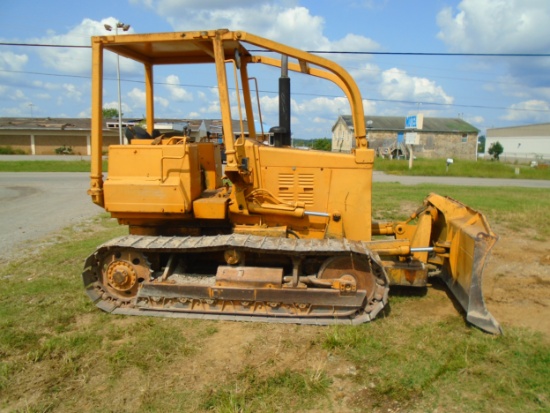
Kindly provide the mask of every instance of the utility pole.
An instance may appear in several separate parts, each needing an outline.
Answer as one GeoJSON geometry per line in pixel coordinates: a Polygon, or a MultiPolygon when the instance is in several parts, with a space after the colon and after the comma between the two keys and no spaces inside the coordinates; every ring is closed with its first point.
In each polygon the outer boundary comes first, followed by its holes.
{"type": "MultiPolygon", "coordinates": [[[[121,145],[124,143],[122,131],[122,118],[121,95],[120,69],[119,57],[116,53],[117,63],[117,73],[118,95],[118,116],[119,120],[118,124],[119,130],[119,144],[121,145]]],[[[124,32],[128,31],[131,26],[117,21],[115,28],[115,34],[118,35],[118,29],[121,28],[124,32]]],[[[107,31],[112,31],[113,27],[107,24],[103,25],[107,31]]]]}

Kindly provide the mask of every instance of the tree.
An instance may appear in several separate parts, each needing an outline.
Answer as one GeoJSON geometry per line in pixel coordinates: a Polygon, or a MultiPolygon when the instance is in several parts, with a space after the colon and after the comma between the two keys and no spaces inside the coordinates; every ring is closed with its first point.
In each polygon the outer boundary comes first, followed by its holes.
{"type": "Polygon", "coordinates": [[[327,138],[324,138],[320,139],[316,139],[314,140],[312,145],[312,149],[328,151],[331,151],[332,147],[332,140],[327,138]]]}
{"type": "Polygon", "coordinates": [[[478,141],[477,152],[480,153],[484,153],[485,151],[486,138],[485,135],[481,135],[478,137],[478,141]]]}
{"type": "Polygon", "coordinates": [[[503,147],[498,140],[497,142],[493,142],[489,148],[488,152],[493,158],[494,159],[498,161],[499,160],[499,156],[503,153],[503,147]]]}
{"type": "Polygon", "coordinates": [[[118,110],[115,108],[103,108],[102,112],[103,114],[103,118],[108,119],[118,118],[119,114],[118,110]]]}

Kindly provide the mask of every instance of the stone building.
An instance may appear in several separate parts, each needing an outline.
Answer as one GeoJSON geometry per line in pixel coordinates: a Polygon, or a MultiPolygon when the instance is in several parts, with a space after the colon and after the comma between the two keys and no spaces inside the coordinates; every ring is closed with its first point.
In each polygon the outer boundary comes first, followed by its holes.
{"type": "MultiPolygon", "coordinates": [[[[413,152],[415,157],[432,158],[444,158],[467,159],[475,160],[477,156],[477,138],[479,130],[470,124],[459,118],[444,118],[424,117],[422,129],[416,131],[418,135],[418,145],[413,145],[413,152]]],[[[396,157],[408,157],[407,148],[405,144],[405,135],[407,131],[405,127],[405,117],[393,116],[365,116],[365,122],[367,126],[367,139],[371,148],[375,149],[379,156],[396,157]]],[[[350,152],[355,146],[354,131],[351,115],[339,116],[332,129],[332,151],[339,152],[350,152]]]]}

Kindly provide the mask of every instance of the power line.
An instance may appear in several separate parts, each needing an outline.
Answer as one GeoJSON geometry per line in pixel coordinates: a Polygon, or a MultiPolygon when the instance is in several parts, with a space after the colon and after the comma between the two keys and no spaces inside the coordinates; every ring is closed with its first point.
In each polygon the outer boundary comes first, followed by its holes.
{"type": "Polygon", "coordinates": [[[416,56],[460,56],[483,57],[550,57],[550,54],[544,53],[451,53],[429,52],[376,52],[368,51],[370,52],[350,51],[308,51],[309,53],[324,54],[340,54],[363,55],[393,55],[416,56]]]}
{"type": "MultiPolygon", "coordinates": [[[[550,113],[550,110],[540,109],[513,108],[482,105],[472,105],[449,103],[445,103],[421,101],[415,101],[388,99],[381,99],[364,97],[364,99],[374,102],[393,103],[412,105],[418,105],[446,107],[470,108],[494,110],[506,110],[518,112],[531,112],[550,113]]],[[[44,76],[63,77],[76,78],[90,80],[90,76],[76,75],[72,75],[54,74],[39,72],[0,70],[0,72],[17,73],[39,75],[44,76]]],[[[216,88],[218,86],[191,84],[181,84],[175,85],[172,83],[156,81],[154,85],[172,86],[207,89],[216,88]]],[[[342,95],[319,94],[314,93],[294,92],[293,95],[303,96],[337,98],[342,95]]],[[[128,79],[121,79],[121,81],[132,83],[144,84],[144,81],[128,79]]],[[[278,94],[278,91],[258,90],[258,92],[268,94],[278,94]]],[[[105,78],[104,80],[116,81],[116,78],[105,78]]],[[[234,90],[234,88],[228,88],[234,90]]]]}
{"type": "MultiPolygon", "coordinates": [[[[387,52],[365,51],[338,51],[316,50],[309,50],[306,52],[317,54],[336,54],[359,55],[385,55],[408,56],[450,56],[483,57],[550,57],[550,53],[455,53],[433,52],[387,52]]],[[[42,47],[65,48],[92,48],[88,45],[62,45],[48,44],[26,43],[14,43],[0,42],[0,46],[42,47]]],[[[249,49],[250,52],[276,52],[260,49],[249,49]]]]}
{"type": "Polygon", "coordinates": [[[85,45],[55,45],[47,44],[25,43],[12,43],[0,42],[0,46],[13,46],[34,47],[42,47],[63,48],[91,48],[91,46],[85,45]]]}

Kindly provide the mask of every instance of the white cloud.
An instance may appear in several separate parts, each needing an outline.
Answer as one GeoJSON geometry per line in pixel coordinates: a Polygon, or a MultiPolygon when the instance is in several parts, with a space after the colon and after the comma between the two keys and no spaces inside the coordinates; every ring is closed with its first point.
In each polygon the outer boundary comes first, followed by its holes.
{"type": "Polygon", "coordinates": [[[548,120],[548,112],[550,112],[550,106],[549,102],[540,100],[529,100],[510,105],[509,109],[502,119],[510,121],[547,122],[548,120]]]}
{"type": "Polygon", "coordinates": [[[334,119],[329,119],[318,117],[314,117],[313,119],[313,123],[320,124],[325,124],[325,125],[330,123],[331,125],[334,123],[334,119]]]}
{"type": "Polygon", "coordinates": [[[485,118],[482,116],[470,116],[465,120],[469,123],[473,125],[480,125],[485,123],[485,118]]]}
{"type": "Polygon", "coordinates": [[[19,89],[16,89],[10,96],[11,99],[14,100],[23,100],[27,99],[26,95],[19,89]]]}
{"type": "Polygon", "coordinates": [[[265,95],[260,97],[260,105],[262,112],[263,113],[278,114],[279,106],[278,96],[270,97],[272,96],[270,96],[265,95]]]}
{"type": "Polygon", "coordinates": [[[376,114],[377,110],[377,107],[376,102],[364,99],[363,101],[364,113],[366,115],[372,115],[376,114]]]}
{"type": "MultiPolygon", "coordinates": [[[[348,51],[374,51],[380,48],[378,43],[369,38],[362,36],[350,33],[348,33],[345,37],[337,41],[331,42],[330,46],[332,51],[339,51],[343,50],[348,51]]],[[[364,56],[360,59],[364,60],[364,56]]]]}
{"type": "Polygon", "coordinates": [[[18,106],[12,106],[8,107],[0,108],[0,115],[6,117],[26,117],[30,116],[30,109],[27,104],[21,104],[18,106]]]}
{"type": "MultiPolygon", "coordinates": [[[[134,88],[129,92],[127,94],[127,99],[122,99],[122,112],[128,116],[141,117],[145,110],[145,100],[146,96],[144,90],[138,88],[134,88]]],[[[167,99],[160,96],[155,96],[154,99],[155,107],[157,108],[161,107],[165,108],[170,106],[170,101],[167,99]]],[[[105,103],[104,106],[108,106],[105,103]]],[[[156,116],[159,116],[158,112],[156,116]]]]}
{"type": "Polygon", "coordinates": [[[379,87],[380,92],[384,99],[429,102],[433,102],[449,104],[453,103],[453,98],[446,94],[441,86],[437,86],[435,82],[425,78],[410,76],[407,73],[396,68],[393,68],[382,72],[382,81],[379,87]]]}
{"type": "Polygon", "coordinates": [[[177,101],[192,101],[193,97],[192,93],[188,92],[187,90],[180,86],[180,78],[176,75],[168,75],[165,80],[166,86],[166,90],[168,90],[170,94],[171,98],[177,101]]]}
{"type": "MultiPolygon", "coordinates": [[[[53,68],[64,73],[77,74],[86,74],[90,72],[91,64],[91,54],[89,48],[45,48],[38,48],[37,52],[46,67],[53,68]]],[[[108,24],[114,27],[118,20],[113,17],[109,17],[100,21],[89,19],[85,19],[78,25],[72,28],[65,33],[58,33],[50,31],[47,36],[29,40],[33,42],[44,44],[55,44],[77,46],[89,46],[91,43],[91,36],[101,35],[105,35],[109,33],[103,25],[108,24]]],[[[121,73],[132,73],[137,71],[140,65],[130,59],[122,58],[119,60],[121,73]]],[[[106,52],[104,58],[104,66],[107,73],[111,75],[116,72],[116,56],[112,53],[106,52]]],[[[132,33],[134,29],[130,28],[128,33],[132,33]]]]}
{"type": "Polygon", "coordinates": [[[118,111],[118,101],[114,101],[110,102],[104,102],[103,104],[103,108],[112,109],[117,109],[118,111]]]}
{"type": "Polygon", "coordinates": [[[91,116],[91,112],[90,108],[86,108],[78,113],[77,117],[82,118],[90,118],[91,116]]]}
{"type": "Polygon", "coordinates": [[[212,115],[215,117],[219,117],[221,112],[221,109],[218,101],[214,100],[209,103],[208,106],[203,107],[199,110],[202,115],[205,116],[212,115]]]}
{"type": "Polygon", "coordinates": [[[380,80],[380,78],[382,71],[379,66],[369,63],[363,63],[356,67],[354,66],[347,65],[347,69],[350,74],[356,82],[364,82],[367,84],[377,84],[380,80]]]}
{"type": "Polygon", "coordinates": [[[37,98],[43,100],[48,100],[52,98],[52,95],[48,93],[40,93],[40,92],[33,95],[37,98]]]}
{"type": "Polygon", "coordinates": [[[299,103],[293,102],[294,104],[292,109],[298,114],[329,114],[336,118],[340,114],[350,114],[350,108],[347,98],[341,97],[332,98],[324,97],[317,97],[312,99],[303,101],[299,103]]]}
{"type": "Polygon", "coordinates": [[[159,105],[165,108],[169,107],[170,106],[170,102],[168,99],[158,96],[157,95],[154,99],[155,105],[159,106],[159,105]]]}
{"type": "Polygon", "coordinates": [[[309,9],[298,5],[298,0],[273,1],[269,0],[236,0],[232,1],[220,0],[131,0],[136,4],[141,3],[162,17],[167,19],[174,29],[183,31],[196,30],[203,30],[207,28],[224,28],[247,31],[264,37],[300,48],[310,50],[335,50],[343,48],[347,50],[373,50],[379,47],[377,43],[372,40],[360,35],[350,34],[339,40],[332,42],[323,34],[325,23],[324,17],[311,14],[309,9]]]}
{"type": "Polygon", "coordinates": [[[546,0],[463,0],[458,4],[456,13],[451,7],[444,8],[437,16],[437,23],[441,29],[437,36],[456,52],[498,53],[539,52],[547,52],[550,45],[550,3],[546,0]]]}
{"type": "Polygon", "coordinates": [[[33,87],[46,90],[53,91],[59,90],[61,86],[58,84],[48,82],[44,82],[40,80],[33,80],[31,84],[33,85],[33,87]]]}
{"type": "MultiPolygon", "coordinates": [[[[449,7],[442,10],[437,16],[437,23],[440,29],[438,36],[448,47],[451,51],[469,53],[510,53],[514,54],[531,53],[547,53],[550,48],[550,2],[546,0],[462,0],[458,5],[456,11],[449,7]]],[[[503,64],[516,81],[527,87],[539,87],[548,85],[550,81],[550,59],[541,57],[530,58],[520,57],[497,58],[491,57],[478,60],[490,63],[493,68],[497,64],[503,64]]]]}
{"type": "MultiPolygon", "coordinates": [[[[7,71],[21,71],[28,62],[28,56],[23,54],[17,54],[10,51],[5,52],[0,52],[0,70],[7,71]]],[[[7,76],[12,74],[4,72],[0,72],[0,76],[7,76]]]]}
{"type": "Polygon", "coordinates": [[[61,86],[65,92],[65,96],[69,98],[70,99],[77,101],[82,101],[82,92],[79,87],[73,84],[65,83],[61,86]]]}

